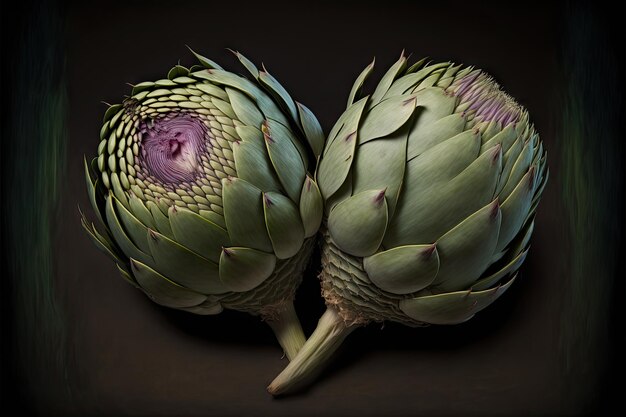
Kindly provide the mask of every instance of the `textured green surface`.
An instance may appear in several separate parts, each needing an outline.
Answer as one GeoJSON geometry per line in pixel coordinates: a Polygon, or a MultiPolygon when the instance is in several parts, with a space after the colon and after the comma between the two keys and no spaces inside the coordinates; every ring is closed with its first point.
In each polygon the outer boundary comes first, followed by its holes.
{"type": "MultiPolygon", "coordinates": [[[[403,72],[407,60],[403,53],[384,75],[371,95],[348,107],[331,131],[316,174],[326,205],[328,234],[338,249],[349,255],[365,258],[374,257],[376,253],[404,246],[437,246],[438,261],[423,277],[419,274],[414,251],[398,252],[382,268],[368,262],[365,270],[376,275],[363,284],[357,277],[348,286],[352,291],[343,292],[343,279],[339,280],[338,293],[325,296],[328,306],[340,305],[339,314],[350,323],[353,315],[365,320],[368,308],[362,305],[370,302],[377,307],[380,302],[368,298],[369,293],[379,297],[402,295],[417,297],[472,289],[479,280],[497,285],[495,270],[502,270],[504,266],[519,267],[521,262],[510,262],[526,248],[510,245],[526,235],[534,218],[535,209],[548,178],[547,158],[545,150],[528,112],[487,73],[474,67],[451,64],[427,64],[423,68],[411,66],[413,73],[403,72]],[[361,293],[352,287],[369,287],[361,293]],[[359,301],[350,304],[351,294],[359,301]]],[[[324,265],[321,280],[328,276],[331,281],[337,272],[324,265]]],[[[369,70],[369,65],[355,82],[356,90],[369,70]]],[[[408,322],[419,321],[413,308],[408,322]]],[[[432,323],[449,322],[446,317],[432,323]]]]}
{"type": "MultiPolygon", "coordinates": [[[[190,300],[198,300],[197,313],[206,303],[202,297],[189,296],[187,291],[231,299],[229,292],[239,293],[256,290],[267,280],[269,286],[279,282],[290,286],[272,291],[258,290],[270,298],[260,303],[267,314],[269,307],[292,301],[281,296],[292,295],[301,279],[297,274],[291,282],[272,276],[278,260],[287,261],[301,252],[305,237],[305,227],[299,206],[308,163],[317,159],[313,149],[322,147],[324,137],[320,126],[312,112],[295,103],[278,81],[264,71],[259,72],[242,54],[234,53],[255,78],[249,79],[222,69],[213,69],[216,64],[205,58],[198,58],[208,69],[198,71],[198,64],[188,69],[178,64],[168,72],[167,79],[142,82],[133,86],[131,96],[124,99],[121,105],[111,105],[105,112],[96,155],[86,167],[86,185],[92,207],[101,223],[90,225],[89,216],[81,214],[81,224],[98,248],[113,258],[124,277],[166,306],[179,305],[189,312],[190,300]],[[134,282],[133,271],[143,274],[141,282],[134,282]],[[168,287],[174,290],[169,298],[164,293],[168,287]],[[175,293],[182,296],[178,303],[173,300],[175,293]],[[134,268],[129,268],[132,261],[138,261],[134,268]],[[166,131],[175,136],[165,138],[166,131]],[[160,278],[166,282],[155,285],[160,278]]],[[[317,231],[323,211],[321,203],[307,205],[307,223],[311,237],[317,231]]],[[[250,311],[250,294],[241,296],[243,310],[250,311]]],[[[209,302],[210,311],[218,311],[209,302]]]]}

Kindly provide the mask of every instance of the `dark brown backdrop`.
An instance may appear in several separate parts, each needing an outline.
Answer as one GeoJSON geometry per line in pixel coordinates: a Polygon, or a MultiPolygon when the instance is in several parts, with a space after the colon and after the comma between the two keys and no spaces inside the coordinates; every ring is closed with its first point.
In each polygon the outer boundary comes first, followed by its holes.
{"type": "MultiPolygon", "coordinates": [[[[179,416],[194,415],[310,415],[341,416],[413,415],[511,415],[580,413],[597,391],[590,386],[585,398],[573,398],[563,371],[561,331],[564,287],[568,279],[562,253],[564,233],[556,141],[560,87],[559,56],[565,10],[558,4],[504,6],[499,2],[347,2],[339,6],[329,2],[293,4],[222,2],[108,2],[93,4],[70,3],[65,10],[69,120],[68,170],[55,240],[57,259],[57,285],[67,313],[72,357],[68,371],[72,400],[49,410],[64,414],[179,416]],[[83,176],[82,156],[95,153],[104,106],[100,101],[117,102],[131,90],[126,84],[163,77],[174,64],[192,65],[193,60],[185,45],[238,72],[237,61],[225,48],[237,49],[257,64],[263,63],[296,99],[313,109],[327,133],[342,110],[354,77],[376,56],[376,80],[404,49],[415,57],[429,56],[436,60],[453,60],[486,69],[529,110],[548,152],[551,177],[538,211],[531,251],[514,286],[494,305],[464,325],[413,329],[390,323],[359,329],[348,340],[331,368],[312,389],[301,395],[275,401],[265,391],[265,387],[286,363],[268,327],[253,317],[230,311],[214,317],[200,317],[159,307],[121,280],[113,263],[96,250],[81,229],[76,205],[89,208],[83,176]]],[[[307,333],[311,332],[324,308],[316,278],[317,268],[311,267],[297,296],[296,305],[307,333]]]]}

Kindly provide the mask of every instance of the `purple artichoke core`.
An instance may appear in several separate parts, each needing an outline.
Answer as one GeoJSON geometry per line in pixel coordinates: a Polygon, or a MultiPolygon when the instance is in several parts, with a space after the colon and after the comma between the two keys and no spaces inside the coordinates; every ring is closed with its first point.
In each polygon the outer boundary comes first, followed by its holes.
{"type": "Polygon", "coordinates": [[[473,71],[459,81],[456,87],[455,95],[460,98],[462,103],[470,103],[469,108],[465,111],[473,111],[476,119],[485,122],[489,122],[494,121],[499,123],[503,128],[512,123],[516,123],[522,117],[522,110],[518,103],[510,96],[500,89],[500,86],[490,77],[486,74],[480,71],[473,71]]]}
{"type": "Polygon", "coordinates": [[[140,128],[142,134],[141,149],[141,160],[148,174],[163,183],[178,183],[192,181],[201,173],[201,156],[205,148],[207,130],[204,124],[196,118],[187,114],[176,114],[157,119],[144,121],[140,128]]]}

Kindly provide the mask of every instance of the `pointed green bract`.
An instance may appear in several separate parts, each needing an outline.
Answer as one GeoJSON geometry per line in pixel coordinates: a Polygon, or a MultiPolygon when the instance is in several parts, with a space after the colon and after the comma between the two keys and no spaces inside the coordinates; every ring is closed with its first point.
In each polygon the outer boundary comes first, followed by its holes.
{"type": "Polygon", "coordinates": [[[497,144],[500,144],[502,148],[502,152],[505,154],[510,149],[514,142],[517,138],[517,134],[512,124],[505,127],[505,128],[495,135],[481,146],[481,153],[491,148],[497,144]]]}
{"type": "Polygon", "coordinates": [[[152,258],[149,254],[142,251],[133,243],[124,230],[116,213],[113,203],[113,196],[109,195],[106,202],[106,219],[116,243],[124,254],[129,258],[133,258],[141,260],[143,262],[152,262],[152,258]]]}
{"type": "Polygon", "coordinates": [[[420,195],[427,193],[429,189],[439,187],[453,180],[475,161],[480,147],[480,135],[474,131],[466,131],[456,135],[429,149],[418,156],[409,160],[407,164],[408,171],[406,180],[407,189],[412,191],[405,194],[410,198],[414,195],[420,195]]]}
{"type": "Polygon", "coordinates": [[[143,289],[158,303],[165,306],[175,308],[188,307],[195,306],[204,302],[207,298],[205,295],[194,292],[180,286],[171,281],[148,266],[131,258],[131,268],[139,286],[143,289]]]}
{"type": "Polygon", "coordinates": [[[188,48],[203,66],[210,69],[221,69],[221,68],[218,64],[211,60],[199,54],[194,51],[189,47],[188,48]]]}
{"type": "Polygon", "coordinates": [[[125,281],[132,285],[136,288],[140,288],[139,287],[137,283],[133,277],[129,272],[126,265],[122,266],[118,263],[116,263],[116,268],[117,266],[118,271],[125,281]]]}
{"type": "Polygon", "coordinates": [[[356,256],[371,256],[381,244],[387,224],[387,204],[385,198],[385,190],[367,190],[351,197],[336,205],[328,217],[328,229],[337,246],[347,253],[356,256]]]}
{"type": "Polygon", "coordinates": [[[130,238],[137,248],[147,253],[149,252],[149,245],[146,237],[147,227],[143,224],[114,197],[110,197],[114,202],[117,216],[123,226],[125,232],[130,238]]]}
{"type": "MultiPolygon", "coordinates": [[[[133,97],[142,92],[150,89],[155,85],[153,82],[147,81],[146,82],[142,82],[133,86],[131,93],[133,97]]],[[[108,123],[104,125],[108,126],[108,123]]]]}
{"type": "Polygon", "coordinates": [[[529,142],[525,144],[523,149],[513,165],[508,179],[504,187],[500,193],[504,198],[507,198],[520,181],[529,168],[532,161],[532,143],[529,142]]]}
{"type": "Polygon", "coordinates": [[[381,102],[372,108],[365,116],[359,131],[359,145],[368,141],[392,134],[404,125],[414,113],[416,104],[416,96],[398,96],[389,98],[381,102]]]}
{"type": "Polygon", "coordinates": [[[279,123],[268,119],[263,126],[263,131],[268,154],[277,175],[287,194],[294,202],[299,200],[300,190],[306,174],[304,162],[299,152],[294,143],[293,134],[285,127],[279,123]]]}
{"type": "Polygon", "coordinates": [[[173,234],[177,242],[205,258],[217,263],[219,260],[222,247],[230,245],[230,239],[227,231],[197,214],[187,209],[171,207],[169,211],[169,218],[173,234]]]}
{"type": "Polygon", "coordinates": [[[423,89],[433,87],[436,83],[439,87],[441,80],[442,76],[445,70],[441,69],[439,70],[433,71],[424,79],[417,86],[413,91],[418,91],[423,89]]]}
{"type": "MultiPolygon", "coordinates": [[[[212,104],[227,117],[235,120],[239,120],[239,119],[235,111],[231,102],[225,101],[218,98],[212,98],[211,101],[212,104]]],[[[237,90],[232,90],[235,91],[237,90]]]]}
{"type": "Polygon", "coordinates": [[[532,202],[530,210],[531,213],[534,213],[544,189],[545,189],[549,175],[549,170],[546,170],[545,176],[543,178],[540,184],[535,191],[535,195],[532,202]]]}
{"type": "Polygon", "coordinates": [[[316,234],[321,224],[323,215],[323,200],[319,188],[313,179],[307,176],[301,193],[299,209],[304,229],[304,235],[306,239],[316,234]]]}
{"type": "MultiPolygon", "coordinates": [[[[122,106],[121,104],[117,104],[109,106],[105,113],[103,118],[103,122],[111,121],[114,115],[119,114],[120,110],[121,110],[122,106]]],[[[115,123],[111,123],[112,126],[115,123]]]]}
{"type": "Polygon", "coordinates": [[[355,161],[355,165],[353,169],[354,175],[352,183],[353,187],[352,194],[356,194],[369,189],[386,189],[386,194],[389,198],[388,203],[390,217],[394,213],[397,196],[404,178],[404,172],[406,164],[406,144],[408,129],[402,128],[391,136],[368,142],[358,146],[358,157],[355,161]]]}
{"type": "Polygon", "coordinates": [[[398,61],[391,66],[382,78],[371,97],[370,105],[375,105],[379,103],[401,71],[406,68],[406,64],[407,60],[403,53],[402,53],[398,61]]]}
{"type": "Polygon", "coordinates": [[[163,213],[157,205],[151,201],[147,201],[145,206],[149,209],[154,221],[156,226],[156,230],[160,233],[171,238],[175,238],[174,237],[169,220],[163,213]]]}
{"type": "Polygon", "coordinates": [[[415,72],[421,68],[424,64],[426,62],[427,58],[424,57],[413,64],[406,69],[405,74],[410,74],[415,72]]]}
{"type": "Polygon", "coordinates": [[[205,294],[219,294],[224,293],[228,290],[223,286],[219,280],[219,276],[218,265],[196,254],[170,239],[154,231],[149,231],[148,241],[150,245],[150,251],[153,256],[155,269],[174,282],[195,291],[205,294]]]}
{"type": "Polygon", "coordinates": [[[289,113],[293,120],[298,120],[298,114],[295,103],[289,94],[281,84],[270,74],[264,69],[264,71],[260,71],[258,79],[262,85],[264,85],[270,92],[283,106],[289,113]]]}
{"type": "Polygon", "coordinates": [[[252,290],[259,285],[269,277],[274,269],[276,261],[276,257],[271,254],[244,247],[223,248],[219,263],[219,274],[222,285],[230,291],[241,292],[252,290]]]}
{"type": "Polygon", "coordinates": [[[483,278],[478,281],[471,287],[472,291],[479,291],[487,289],[492,287],[502,278],[512,272],[517,271],[522,264],[528,254],[528,250],[519,253],[508,263],[503,267],[497,271],[483,278]]]}
{"type": "Polygon", "coordinates": [[[250,81],[244,78],[223,70],[215,69],[211,69],[191,74],[195,77],[238,89],[252,97],[266,118],[271,118],[281,123],[288,124],[288,120],[268,95],[250,81]]]}
{"type": "Polygon", "coordinates": [[[222,197],[223,199],[226,228],[230,236],[231,242],[234,245],[249,247],[268,252],[272,252],[272,245],[266,230],[263,211],[262,194],[261,190],[249,183],[239,178],[227,178],[222,181],[223,193],[222,197]]]}
{"type": "Polygon", "coordinates": [[[428,192],[421,192],[419,198],[407,199],[399,203],[385,239],[385,246],[390,247],[418,242],[426,243],[433,242],[465,218],[486,204],[492,199],[495,186],[500,170],[501,155],[497,146],[491,151],[482,155],[454,178],[438,187],[430,187],[428,192]]]}
{"type": "Polygon", "coordinates": [[[243,55],[237,51],[230,51],[234,53],[239,60],[244,66],[248,71],[255,79],[259,77],[259,72],[257,67],[249,60],[243,55]]]}
{"type": "Polygon", "coordinates": [[[111,245],[102,235],[98,233],[93,224],[89,225],[85,217],[81,218],[81,224],[83,228],[88,234],[92,241],[100,251],[104,253],[112,259],[117,263],[124,263],[124,261],[120,255],[116,253],[115,249],[111,245]]]}
{"type": "Polygon", "coordinates": [[[321,160],[317,174],[317,180],[323,196],[327,199],[337,191],[345,180],[350,170],[353,160],[357,139],[357,131],[352,131],[341,138],[337,138],[331,146],[330,152],[321,160]]]}
{"type": "Polygon", "coordinates": [[[434,284],[439,292],[454,291],[466,288],[478,279],[491,262],[490,256],[494,253],[498,239],[502,216],[497,200],[484,207],[464,220],[436,241],[441,264],[434,284]]]}
{"type": "Polygon", "coordinates": [[[407,245],[377,253],[363,259],[363,266],[372,282],[378,287],[386,291],[396,294],[408,294],[416,292],[430,285],[437,275],[439,267],[439,257],[435,245],[407,245]]]}
{"type": "Polygon", "coordinates": [[[337,204],[343,201],[352,196],[353,192],[353,187],[352,183],[353,181],[351,172],[349,172],[347,177],[344,182],[336,192],[330,197],[325,201],[324,208],[324,212],[326,216],[332,211],[337,204]]]}
{"type": "Polygon", "coordinates": [[[147,227],[155,229],[156,225],[151,213],[142,201],[142,200],[131,193],[129,196],[129,202],[130,210],[135,217],[143,224],[147,227]]]}
{"type": "Polygon", "coordinates": [[[286,259],[295,255],[301,247],[304,240],[304,229],[298,208],[290,199],[280,194],[273,192],[268,192],[263,195],[263,203],[266,225],[268,234],[272,243],[274,253],[278,259],[286,259]]]}
{"type": "Polygon", "coordinates": [[[264,117],[261,112],[247,96],[236,89],[230,88],[226,88],[226,91],[233,109],[238,119],[247,125],[259,128],[264,121],[264,117]]]}
{"type": "MultiPolygon", "coordinates": [[[[316,179],[323,197],[327,199],[337,191],[346,179],[353,161],[354,152],[357,141],[357,130],[363,110],[367,102],[366,97],[353,105],[343,114],[346,116],[342,126],[337,133],[336,139],[331,142],[327,142],[323,156],[319,164],[316,174],[316,179]]],[[[330,141],[332,137],[332,130],[328,140],[330,141]]]]}
{"type": "Polygon", "coordinates": [[[430,74],[440,68],[446,67],[450,63],[440,63],[436,64],[430,65],[415,72],[405,75],[394,82],[385,95],[386,98],[404,94],[411,90],[430,74]]]}
{"type": "Polygon", "coordinates": [[[114,172],[110,176],[111,184],[111,188],[116,199],[127,208],[129,207],[128,198],[120,183],[118,174],[114,172]]]}
{"type": "Polygon", "coordinates": [[[429,296],[419,297],[411,299],[401,300],[399,304],[400,309],[406,314],[413,319],[421,322],[433,324],[456,324],[464,322],[471,318],[477,313],[492,303],[509,288],[515,279],[515,277],[502,286],[487,290],[474,292],[472,291],[461,291],[429,296]]]}
{"type": "Polygon", "coordinates": [[[462,122],[462,115],[453,117],[445,122],[440,122],[444,117],[452,115],[456,104],[456,98],[446,94],[442,89],[431,87],[419,91],[411,97],[415,97],[418,108],[417,112],[415,125],[409,137],[408,154],[409,159],[423,152],[427,147],[437,143],[441,133],[454,133],[462,122]],[[431,132],[436,132],[432,138],[427,135],[431,132]],[[441,132],[438,128],[442,128],[441,132]],[[449,127],[447,123],[451,124],[449,127]]]}
{"type": "Polygon", "coordinates": [[[513,166],[522,149],[522,141],[518,138],[507,152],[503,154],[503,166],[500,177],[497,184],[495,192],[496,195],[500,195],[504,187],[507,183],[509,179],[513,166]]]}
{"type": "Polygon", "coordinates": [[[499,251],[505,248],[515,236],[522,226],[530,209],[533,195],[534,177],[535,170],[531,168],[508,197],[502,204],[502,225],[496,251],[499,251]]]}
{"type": "Polygon", "coordinates": [[[361,73],[356,79],[353,85],[349,95],[346,108],[349,108],[354,102],[364,82],[368,78],[372,71],[374,67],[375,63],[375,58],[361,73]]]}
{"type": "Polygon", "coordinates": [[[223,100],[227,100],[228,96],[224,89],[212,84],[208,83],[204,83],[200,84],[196,84],[195,88],[209,95],[223,100]]]}
{"type": "Polygon", "coordinates": [[[189,70],[186,68],[182,66],[178,65],[176,65],[168,72],[167,77],[168,79],[173,80],[180,77],[189,75],[189,70]]]}
{"type": "Polygon", "coordinates": [[[441,70],[445,70],[439,80],[436,84],[439,87],[446,89],[451,85],[462,66],[462,65],[452,65],[448,67],[441,70]]]}
{"type": "Polygon", "coordinates": [[[321,125],[313,113],[303,104],[296,102],[299,115],[299,119],[311,150],[313,151],[313,155],[317,158],[323,151],[325,139],[321,125]]]}
{"type": "Polygon", "coordinates": [[[233,143],[233,154],[238,177],[254,185],[262,191],[281,191],[282,187],[277,177],[268,155],[266,147],[262,140],[262,135],[259,141],[255,140],[239,142],[233,143]]]}
{"type": "Polygon", "coordinates": [[[101,212],[100,213],[99,205],[97,201],[98,198],[96,192],[96,188],[97,178],[95,181],[92,176],[90,168],[87,162],[86,158],[84,158],[84,167],[87,189],[90,202],[95,211],[98,218],[101,223],[104,223],[101,212]]]}
{"type": "Polygon", "coordinates": [[[431,149],[441,143],[460,134],[470,134],[477,136],[476,132],[468,131],[463,132],[465,125],[465,118],[459,114],[451,114],[435,121],[429,124],[425,124],[420,121],[421,113],[417,118],[418,126],[410,132],[410,136],[411,140],[407,155],[407,161],[412,159],[431,149]]]}
{"type": "Polygon", "coordinates": [[[235,130],[242,141],[247,142],[257,142],[261,144],[263,143],[263,134],[261,131],[261,127],[257,128],[256,127],[241,125],[243,126],[236,126],[235,130]]]}
{"type": "Polygon", "coordinates": [[[327,150],[330,148],[337,137],[356,130],[360,123],[364,109],[368,102],[368,97],[363,97],[347,109],[339,118],[329,133],[325,145],[325,153],[331,153],[327,150]]]}

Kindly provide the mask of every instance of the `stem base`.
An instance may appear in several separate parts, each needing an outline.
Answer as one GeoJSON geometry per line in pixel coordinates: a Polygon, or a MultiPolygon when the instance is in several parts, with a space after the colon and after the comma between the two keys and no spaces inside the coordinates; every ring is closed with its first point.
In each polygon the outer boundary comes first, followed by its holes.
{"type": "Polygon", "coordinates": [[[278,341],[289,360],[292,360],[303,346],[306,340],[300,323],[294,308],[293,302],[285,302],[283,309],[277,309],[276,313],[270,317],[266,318],[266,322],[272,329],[278,341]]]}
{"type": "Polygon", "coordinates": [[[316,378],[330,360],[335,352],[345,339],[357,326],[347,324],[333,307],[329,307],[320,319],[317,327],[311,336],[306,342],[298,354],[267,388],[269,393],[275,396],[291,393],[307,386],[316,378]]]}

